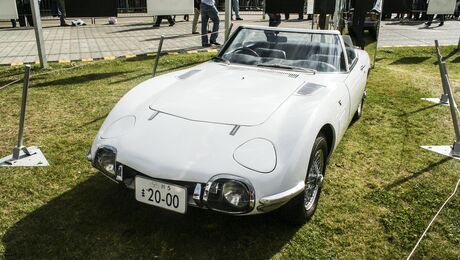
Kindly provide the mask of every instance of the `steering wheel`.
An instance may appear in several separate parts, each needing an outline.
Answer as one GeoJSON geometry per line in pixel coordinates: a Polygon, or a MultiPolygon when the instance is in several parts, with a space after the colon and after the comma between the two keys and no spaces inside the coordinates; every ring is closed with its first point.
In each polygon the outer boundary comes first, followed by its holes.
{"type": "Polygon", "coordinates": [[[241,53],[250,55],[256,57],[260,57],[260,55],[255,51],[247,47],[241,47],[239,48],[238,48],[231,52],[232,53],[241,53]]]}

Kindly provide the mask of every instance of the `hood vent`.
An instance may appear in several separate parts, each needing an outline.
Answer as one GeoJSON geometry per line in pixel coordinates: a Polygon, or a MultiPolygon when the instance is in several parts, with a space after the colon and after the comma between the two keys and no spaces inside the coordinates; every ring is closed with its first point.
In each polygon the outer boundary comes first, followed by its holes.
{"type": "Polygon", "coordinates": [[[178,78],[184,80],[182,79],[186,79],[192,76],[201,71],[202,70],[191,70],[179,76],[178,77],[178,78]]]}
{"type": "Polygon", "coordinates": [[[306,83],[301,87],[297,93],[297,94],[302,95],[310,95],[314,94],[314,93],[322,88],[326,87],[325,86],[313,83],[306,83]]]}

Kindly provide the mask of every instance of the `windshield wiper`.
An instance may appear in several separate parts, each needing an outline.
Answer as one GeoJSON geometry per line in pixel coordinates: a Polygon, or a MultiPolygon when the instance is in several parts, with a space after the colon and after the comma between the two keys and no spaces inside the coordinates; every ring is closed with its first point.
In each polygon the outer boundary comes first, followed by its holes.
{"type": "Polygon", "coordinates": [[[230,61],[227,60],[221,57],[217,56],[215,57],[213,57],[212,60],[216,62],[224,62],[226,64],[230,64],[230,61]]]}
{"type": "Polygon", "coordinates": [[[276,68],[285,69],[301,71],[309,72],[315,74],[316,74],[317,71],[313,69],[310,69],[302,67],[293,66],[277,64],[257,64],[258,67],[263,67],[276,68]]]}

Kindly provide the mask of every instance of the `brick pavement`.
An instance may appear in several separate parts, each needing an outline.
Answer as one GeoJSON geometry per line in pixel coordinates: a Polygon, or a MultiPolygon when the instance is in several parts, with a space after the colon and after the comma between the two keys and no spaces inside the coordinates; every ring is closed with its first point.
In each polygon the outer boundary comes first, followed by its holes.
{"type": "MultiPolygon", "coordinates": [[[[49,61],[57,61],[66,62],[85,59],[96,59],[153,53],[157,50],[160,36],[164,34],[166,38],[163,49],[167,51],[187,50],[201,48],[200,36],[191,35],[191,22],[183,22],[181,17],[177,17],[178,21],[175,26],[169,27],[167,23],[163,23],[160,29],[152,29],[153,22],[151,17],[130,17],[119,19],[119,25],[107,25],[105,19],[99,18],[93,26],[87,18],[88,26],[76,27],[57,27],[58,21],[46,19],[43,21],[46,53],[49,61]]],[[[398,22],[384,22],[381,31],[381,38],[379,46],[387,47],[394,46],[408,46],[433,45],[434,39],[439,39],[441,44],[457,44],[460,34],[460,21],[449,21],[442,27],[433,26],[429,29],[425,29],[423,24],[402,24],[398,22]]],[[[38,61],[33,28],[18,28],[14,29],[6,28],[0,30],[0,65],[31,63],[38,61]]],[[[262,19],[262,15],[246,15],[244,21],[235,22],[235,27],[241,24],[267,25],[268,21],[262,19]]],[[[311,21],[304,21],[290,20],[281,24],[282,27],[311,28],[311,21]]],[[[220,30],[224,30],[224,21],[221,20],[220,30]]],[[[1,22],[0,27],[8,26],[8,22],[1,22]]],[[[218,41],[223,42],[223,32],[219,36],[218,41]]]]}

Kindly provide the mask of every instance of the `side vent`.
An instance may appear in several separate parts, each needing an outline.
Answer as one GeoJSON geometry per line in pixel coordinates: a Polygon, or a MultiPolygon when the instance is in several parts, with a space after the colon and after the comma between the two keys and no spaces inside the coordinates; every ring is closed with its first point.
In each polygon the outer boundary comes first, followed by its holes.
{"type": "Polygon", "coordinates": [[[326,87],[325,86],[313,83],[306,83],[301,87],[297,93],[297,94],[302,95],[310,95],[314,94],[314,93],[322,88],[326,87]]]}
{"type": "Polygon", "coordinates": [[[202,70],[191,70],[177,77],[180,79],[186,79],[192,76],[201,71],[202,70]]]}

